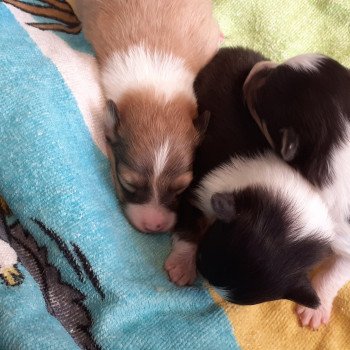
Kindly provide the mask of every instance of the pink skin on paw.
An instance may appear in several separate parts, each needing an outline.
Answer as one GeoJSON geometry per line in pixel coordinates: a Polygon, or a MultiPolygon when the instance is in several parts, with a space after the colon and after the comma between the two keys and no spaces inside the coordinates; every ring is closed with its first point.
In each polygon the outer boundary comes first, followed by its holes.
{"type": "Polygon", "coordinates": [[[312,309],[301,305],[298,305],[296,311],[297,314],[301,323],[301,326],[305,327],[309,327],[313,330],[317,330],[321,325],[325,325],[329,322],[332,308],[330,307],[325,307],[322,305],[316,309],[312,309]]]}
{"type": "Polygon", "coordinates": [[[350,261],[348,257],[334,256],[327,261],[325,261],[322,267],[313,278],[312,283],[315,290],[321,301],[321,305],[317,309],[313,309],[298,305],[296,310],[302,326],[309,327],[314,330],[317,330],[321,325],[325,325],[329,322],[332,309],[333,301],[337,294],[344,284],[350,280],[350,261]]]}
{"type": "Polygon", "coordinates": [[[165,268],[168,274],[170,280],[174,283],[179,286],[192,285],[196,278],[196,269],[193,263],[189,262],[185,259],[180,256],[174,256],[170,255],[165,264],[165,268]]]}
{"type": "Polygon", "coordinates": [[[190,285],[193,284],[197,276],[195,259],[196,253],[196,244],[186,242],[178,240],[174,242],[172,251],[165,263],[164,267],[168,274],[170,280],[177,285],[180,286],[190,285]]]}

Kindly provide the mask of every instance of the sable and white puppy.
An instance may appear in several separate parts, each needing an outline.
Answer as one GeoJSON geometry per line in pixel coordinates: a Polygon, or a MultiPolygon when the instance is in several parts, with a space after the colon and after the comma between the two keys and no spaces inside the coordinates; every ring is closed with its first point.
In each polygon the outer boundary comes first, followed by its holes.
{"type": "Polygon", "coordinates": [[[329,255],[333,231],[333,226],[326,206],[311,184],[273,152],[252,118],[244,102],[242,87],[249,72],[255,63],[265,58],[249,49],[221,49],[211,62],[200,72],[195,85],[200,110],[210,110],[211,116],[205,137],[197,150],[194,166],[194,180],[183,199],[178,218],[178,235],[175,244],[179,247],[181,242],[184,265],[177,265],[177,270],[170,274],[175,282],[182,285],[192,281],[195,270],[195,258],[198,241],[197,262],[198,270],[229,301],[240,304],[252,304],[279,299],[289,299],[310,307],[318,307],[319,300],[309,281],[309,272],[329,255]]]}
{"type": "Polygon", "coordinates": [[[292,58],[280,65],[270,62],[260,62],[252,70],[244,85],[245,96],[251,112],[270,144],[290,165],[296,169],[317,188],[328,207],[335,225],[335,236],[332,247],[336,254],[313,279],[312,283],[321,301],[321,305],[316,310],[300,307],[297,310],[303,325],[309,325],[313,328],[317,328],[323,323],[328,323],[333,301],[338,291],[350,278],[350,227],[349,223],[350,211],[350,73],[345,67],[329,57],[315,54],[307,54],[292,58]]]}
{"type": "Polygon", "coordinates": [[[170,1],[158,0],[78,0],[76,4],[76,12],[82,23],[83,31],[95,50],[100,67],[102,85],[107,99],[110,124],[107,131],[107,135],[110,145],[109,156],[111,161],[114,180],[117,193],[126,215],[132,225],[142,232],[163,232],[171,229],[176,220],[175,210],[178,196],[189,184],[192,178],[192,168],[193,152],[208,121],[208,113],[197,117],[197,107],[193,87],[195,77],[199,71],[217,52],[220,41],[220,32],[217,24],[212,15],[212,5],[210,0],[174,0],[170,1]]]}

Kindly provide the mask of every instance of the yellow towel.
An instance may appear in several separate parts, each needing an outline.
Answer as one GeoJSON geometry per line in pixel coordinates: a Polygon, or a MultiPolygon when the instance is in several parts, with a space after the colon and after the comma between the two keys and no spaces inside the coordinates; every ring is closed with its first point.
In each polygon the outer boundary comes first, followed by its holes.
{"type": "Polygon", "coordinates": [[[346,350],[350,349],[350,283],[341,290],[335,301],[332,316],[329,324],[316,331],[300,327],[296,316],[294,312],[295,304],[288,301],[280,301],[272,302],[251,306],[238,306],[225,302],[219,297],[213,293],[214,300],[222,306],[231,322],[236,339],[243,350],[346,350]]]}

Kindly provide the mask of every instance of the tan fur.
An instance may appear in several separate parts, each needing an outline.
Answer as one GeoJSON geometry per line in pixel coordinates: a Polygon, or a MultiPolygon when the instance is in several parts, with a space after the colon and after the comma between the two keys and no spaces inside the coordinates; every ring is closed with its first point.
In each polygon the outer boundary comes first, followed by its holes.
{"type": "Polygon", "coordinates": [[[197,134],[194,129],[192,120],[196,115],[196,106],[185,96],[180,96],[168,103],[160,103],[154,94],[145,92],[137,94],[127,93],[118,105],[119,110],[122,117],[122,122],[119,128],[118,133],[122,138],[126,138],[130,146],[129,155],[131,159],[142,154],[144,155],[144,163],[139,161],[139,165],[145,167],[150,163],[150,156],[154,151],[157,146],[164,142],[166,138],[169,138],[173,146],[170,152],[175,156],[182,158],[182,164],[190,166],[192,161],[192,155],[187,155],[189,150],[193,151],[194,144],[192,143],[196,140],[197,134]],[[144,118],[138,118],[142,114],[144,118]]]}
{"type": "Polygon", "coordinates": [[[160,227],[170,229],[175,222],[172,202],[177,201],[177,195],[191,182],[193,155],[200,136],[194,125],[194,120],[197,115],[197,108],[192,84],[199,70],[205,66],[218,50],[220,35],[218,25],[212,15],[212,5],[210,0],[77,0],[75,9],[82,24],[85,35],[94,47],[102,73],[102,82],[106,97],[114,101],[119,117],[115,126],[112,121],[107,128],[106,135],[114,149],[109,151],[109,157],[111,161],[113,178],[118,196],[124,206],[124,210],[130,222],[137,228],[146,232],[153,228],[160,227]],[[145,57],[136,62],[141,66],[137,73],[129,74],[130,64],[125,72],[121,66],[130,48],[140,47],[147,52],[145,57]],[[141,191],[131,191],[134,187],[143,187],[147,189],[147,199],[132,200],[129,192],[142,195],[141,191]],[[151,71],[153,75],[140,80],[138,74],[151,71]],[[150,71],[142,64],[151,56],[150,71]],[[162,57],[165,62],[161,63],[153,57],[162,57]],[[171,73],[171,79],[167,77],[167,72],[171,73]],[[127,84],[121,87],[126,78],[127,84]],[[118,89],[123,92],[116,95],[118,89]],[[159,65],[156,70],[153,65],[159,65]],[[124,78],[118,82],[118,77],[124,78]]]}
{"type": "Polygon", "coordinates": [[[124,52],[130,46],[144,43],[146,47],[168,53],[184,59],[188,66],[195,75],[209,61],[216,51],[220,34],[218,24],[212,16],[212,4],[210,0],[77,0],[76,5],[76,12],[83,25],[83,30],[87,38],[92,44],[99,60],[103,64],[114,51],[124,52]]]}
{"type": "Polygon", "coordinates": [[[110,147],[108,155],[111,161],[113,180],[118,197],[122,204],[126,203],[120,184],[120,180],[137,187],[147,184],[156,189],[158,193],[172,192],[179,194],[189,185],[192,179],[192,155],[199,139],[196,130],[193,126],[192,117],[196,116],[196,109],[191,100],[184,96],[179,96],[172,101],[160,103],[153,91],[145,90],[136,94],[132,91],[125,95],[118,105],[122,121],[115,132],[118,136],[118,140],[127,144],[127,159],[132,165],[132,169],[126,166],[113,157],[110,147]],[[170,140],[172,146],[169,151],[168,160],[161,176],[155,178],[153,171],[155,150],[166,140],[170,140]],[[156,114],[163,117],[157,119],[156,114]],[[139,118],[141,113],[144,118],[139,118]],[[192,118],[186,118],[188,114],[192,118]]]}

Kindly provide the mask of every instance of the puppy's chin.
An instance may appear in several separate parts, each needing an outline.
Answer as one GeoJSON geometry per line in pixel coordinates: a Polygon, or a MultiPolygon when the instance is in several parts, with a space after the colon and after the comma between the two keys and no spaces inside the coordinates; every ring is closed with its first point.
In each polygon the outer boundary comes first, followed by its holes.
{"type": "Polygon", "coordinates": [[[128,203],[130,204],[126,204],[124,208],[125,214],[130,223],[139,231],[145,233],[163,233],[171,230],[174,226],[176,222],[176,214],[163,206],[155,204],[150,203],[144,204],[132,204],[128,203]]]}

